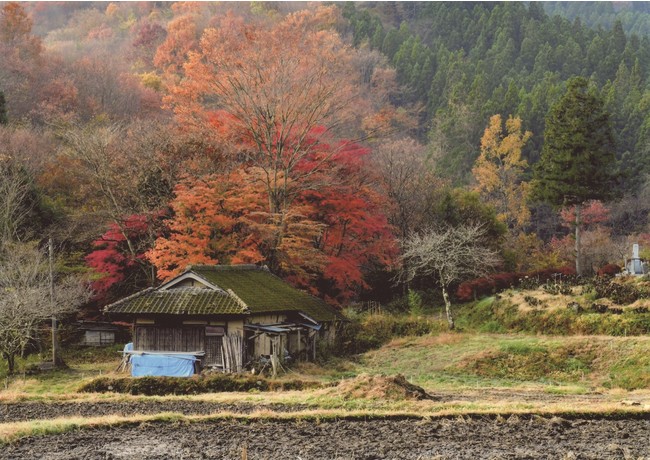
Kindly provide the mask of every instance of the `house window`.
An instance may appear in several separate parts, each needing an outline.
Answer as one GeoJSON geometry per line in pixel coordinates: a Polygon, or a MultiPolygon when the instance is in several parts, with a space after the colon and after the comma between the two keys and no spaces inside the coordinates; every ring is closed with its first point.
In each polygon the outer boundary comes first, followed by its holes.
{"type": "Polygon", "coordinates": [[[224,336],[225,334],[225,327],[221,326],[207,326],[205,329],[205,333],[206,337],[224,336]]]}
{"type": "Polygon", "coordinates": [[[206,326],[205,331],[205,355],[203,363],[204,366],[210,366],[223,367],[223,338],[225,334],[225,326],[206,326]]]}

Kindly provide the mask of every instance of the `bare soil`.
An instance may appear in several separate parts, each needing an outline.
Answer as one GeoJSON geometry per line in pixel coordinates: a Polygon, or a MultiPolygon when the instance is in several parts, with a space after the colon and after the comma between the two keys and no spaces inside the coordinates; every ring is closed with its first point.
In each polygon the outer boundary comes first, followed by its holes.
{"type": "Polygon", "coordinates": [[[629,459],[650,458],[650,414],[644,414],[638,417],[618,418],[569,418],[531,416],[439,418],[429,420],[409,419],[342,420],[334,421],[258,421],[254,422],[224,421],[193,423],[153,423],[97,429],[85,429],[60,435],[25,438],[0,450],[0,459],[222,459],[422,459],[629,459]]]}
{"type": "Polygon", "coordinates": [[[185,415],[209,415],[221,412],[248,413],[258,410],[266,409],[277,412],[289,412],[305,410],[307,405],[299,405],[270,404],[266,405],[240,403],[236,404],[229,404],[198,401],[133,401],[117,402],[113,401],[97,402],[33,402],[0,404],[0,423],[76,416],[91,417],[114,415],[128,416],[137,414],[146,415],[167,412],[181,413],[185,415]]]}

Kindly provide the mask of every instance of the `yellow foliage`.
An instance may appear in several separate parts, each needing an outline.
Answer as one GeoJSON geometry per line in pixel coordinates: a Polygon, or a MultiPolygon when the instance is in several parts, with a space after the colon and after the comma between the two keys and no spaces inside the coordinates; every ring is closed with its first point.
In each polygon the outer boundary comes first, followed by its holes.
{"type": "Polygon", "coordinates": [[[147,72],[139,75],[142,85],[148,88],[152,89],[156,91],[160,91],[162,86],[162,81],[160,77],[153,72],[147,72]]]}
{"type": "Polygon", "coordinates": [[[522,227],[530,220],[530,212],[527,206],[527,201],[530,191],[530,184],[521,180],[521,176],[528,165],[526,160],[521,158],[522,149],[533,133],[527,131],[522,133],[521,119],[510,116],[505,123],[505,134],[503,130],[503,121],[499,114],[492,116],[481,140],[481,152],[472,171],[477,183],[476,189],[485,201],[495,207],[498,219],[507,224],[509,228],[522,227]]]}
{"type": "Polygon", "coordinates": [[[562,256],[563,252],[554,247],[547,247],[541,239],[534,233],[527,234],[520,231],[518,234],[509,234],[503,246],[511,256],[515,265],[514,270],[518,272],[526,272],[548,268],[556,268],[565,265],[569,262],[562,256]]]}

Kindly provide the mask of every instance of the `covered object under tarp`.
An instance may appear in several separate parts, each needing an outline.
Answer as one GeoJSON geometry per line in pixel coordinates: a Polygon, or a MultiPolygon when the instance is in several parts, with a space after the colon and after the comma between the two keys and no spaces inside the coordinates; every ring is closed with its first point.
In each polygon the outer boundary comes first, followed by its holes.
{"type": "Polygon", "coordinates": [[[195,372],[195,364],[198,359],[195,355],[189,354],[151,354],[143,352],[130,355],[131,369],[131,373],[133,377],[150,376],[187,377],[191,377],[195,372]]]}

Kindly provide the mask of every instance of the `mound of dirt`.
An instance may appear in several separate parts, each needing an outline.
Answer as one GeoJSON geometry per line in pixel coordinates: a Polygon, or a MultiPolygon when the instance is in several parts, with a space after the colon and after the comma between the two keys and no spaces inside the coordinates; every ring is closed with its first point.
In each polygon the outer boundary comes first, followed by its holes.
{"type": "Polygon", "coordinates": [[[408,382],[404,376],[400,374],[393,376],[362,374],[355,378],[343,380],[333,389],[337,394],[342,396],[346,399],[379,399],[396,401],[407,400],[435,400],[437,398],[427,393],[423,388],[408,382]]]}

